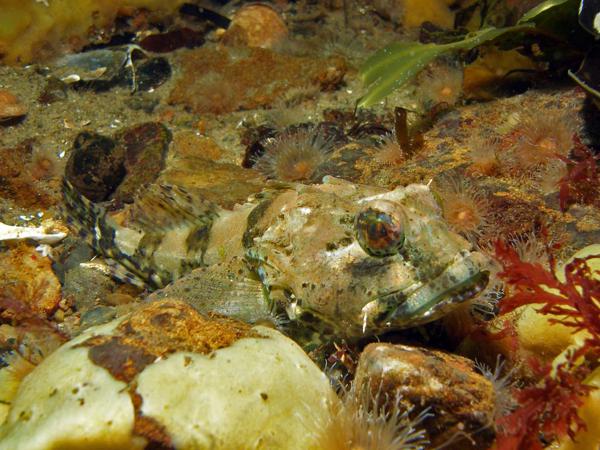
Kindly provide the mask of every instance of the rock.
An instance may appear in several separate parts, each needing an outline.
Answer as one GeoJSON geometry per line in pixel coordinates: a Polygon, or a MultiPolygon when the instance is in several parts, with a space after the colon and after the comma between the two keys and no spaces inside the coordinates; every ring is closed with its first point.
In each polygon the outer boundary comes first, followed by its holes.
{"type": "Polygon", "coordinates": [[[149,114],[151,114],[159,103],[159,99],[155,97],[150,93],[141,92],[134,95],[125,100],[126,105],[133,110],[141,110],[149,114]]]}
{"type": "Polygon", "coordinates": [[[35,141],[25,140],[15,147],[9,148],[0,148],[0,196],[4,201],[8,200],[12,205],[22,209],[29,213],[46,210],[60,201],[60,195],[42,187],[50,187],[49,183],[36,183],[32,171],[42,168],[33,162],[34,148],[35,141]]]}
{"type": "Polygon", "coordinates": [[[96,306],[104,298],[115,290],[116,282],[106,273],[100,270],[92,264],[82,264],[68,270],[65,275],[63,294],[65,297],[70,299],[78,312],[84,314],[96,306]]]}
{"type": "Polygon", "coordinates": [[[494,415],[495,394],[491,382],[475,371],[473,362],[466,358],[428,349],[383,343],[375,343],[367,346],[360,357],[355,380],[356,389],[368,385],[373,392],[391,398],[400,395],[407,408],[413,408],[412,414],[418,414],[427,408],[430,415],[422,422],[422,427],[426,429],[432,448],[445,444],[447,449],[489,449],[495,437],[492,427],[494,415]],[[465,433],[470,439],[464,438],[465,433]]]}
{"type": "Polygon", "coordinates": [[[144,50],[156,53],[162,53],[171,52],[181,47],[192,48],[203,45],[205,41],[203,32],[185,27],[162,33],[152,34],[142,39],[139,44],[144,50]]]}
{"type": "Polygon", "coordinates": [[[87,132],[80,133],[75,140],[72,152],[67,163],[65,177],[79,192],[92,201],[97,202],[113,199],[118,202],[132,202],[134,194],[140,186],[154,181],[164,166],[164,161],[172,135],[165,126],[158,123],[148,122],[122,130],[113,138],[87,132]]]}
{"type": "Polygon", "coordinates": [[[139,64],[139,65],[136,69],[136,81],[137,79],[136,88],[140,91],[151,91],[164,83],[170,78],[172,71],[169,63],[166,58],[160,57],[152,58],[139,64]]]}
{"type": "Polygon", "coordinates": [[[90,329],[61,347],[40,364],[22,383],[13,402],[6,421],[0,428],[0,450],[23,448],[34,450],[57,448],[168,448],[197,449],[270,448],[308,448],[311,437],[307,424],[294,414],[308,409],[315,420],[324,420],[334,395],[325,376],[296,344],[275,330],[259,326],[254,327],[219,316],[202,316],[181,302],[166,300],[147,305],[133,314],[90,329]]]}
{"type": "Polygon", "coordinates": [[[4,89],[0,89],[0,122],[20,117],[26,115],[28,110],[26,106],[18,100],[16,96],[9,91],[4,89]]]}
{"type": "Polygon", "coordinates": [[[169,102],[173,104],[181,104],[200,114],[208,113],[221,114],[235,111],[255,109],[269,106],[290,90],[308,85],[318,85],[321,90],[331,90],[336,88],[342,81],[347,69],[343,59],[335,57],[326,59],[290,56],[259,48],[228,48],[224,47],[212,48],[203,47],[186,52],[185,59],[181,60],[182,73],[169,97],[169,102]]]}
{"type": "Polygon", "coordinates": [[[81,315],[81,319],[80,324],[82,330],[95,326],[104,324],[110,321],[116,317],[117,313],[114,307],[104,306],[98,306],[88,310],[81,315]]]}
{"type": "Polygon", "coordinates": [[[243,6],[235,12],[229,27],[222,37],[223,42],[229,45],[244,45],[250,47],[272,48],[285,40],[288,34],[288,30],[281,16],[270,6],[266,4],[250,4],[243,6]]]}
{"type": "Polygon", "coordinates": [[[56,310],[61,299],[61,285],[52,270],[50,259],[37,253],[34,247],[22,243],[0,254],[0,298],[3,304],[0,308],[2,312],[1,317],[11,319],[18,319],[31,316],[48,317],[56,310]]]}

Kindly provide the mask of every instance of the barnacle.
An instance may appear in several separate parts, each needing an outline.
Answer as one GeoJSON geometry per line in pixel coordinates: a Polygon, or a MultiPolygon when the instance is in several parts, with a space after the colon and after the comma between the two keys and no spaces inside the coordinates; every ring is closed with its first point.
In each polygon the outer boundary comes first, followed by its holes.
{"type": "Polygon", "coordinates": [[[311,425],[315,430],[313,450],[414,450],[423,449],[427,443],[424,430],[417,428],[421,422],[428,414],[423,412],[413,419],[409,418],[410,409],[405,409],[401,402],[402,398],[399,394],[392,399],[382,398],[380,388],[374,395],[367,385],[358,390],[353,384],[349,389],[342,390],[342,398],[340,402],[330,402],[330,415],[326,423],[315,423],[311,425]]]}
{"type": "Polygon", "coordinates": [[[332,140],[326,136],[322,131],[316,128],[282,132],[278,137],[270,139],[265,146],[265,152],[257,161],[255,167],[269,178],[282,181],[297,182],[319,182],[325,172],[327,164],[330,160],[329,156],[333,149],[332,140]]]}
{"type": "Polygon", "coordinates": [[[440,199],[443,217],[454,231],[462,235],[466,238],[472,241],[477,241],[478,238],[487,231],[491,224],[491,206],[484,193],[471,182],[463,177],[451,176],[444,176],[435,181],[435,185],[434,190],[440,199]]]}

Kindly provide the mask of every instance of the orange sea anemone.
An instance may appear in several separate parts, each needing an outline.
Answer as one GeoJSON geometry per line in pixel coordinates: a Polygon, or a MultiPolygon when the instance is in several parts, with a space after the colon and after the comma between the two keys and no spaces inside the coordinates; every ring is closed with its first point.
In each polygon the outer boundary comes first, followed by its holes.
{"type": "Polygon", "coordinates": [[[266,145],[264,154],[259,157],[254,167],[269,178],[289,182],[308,182],[315,183],[320,182],[322,177],[327,174],[326,168],[330,160],[330,154],[334,148],[332,139],[326,136],[323,131],[315,127],[311,129],[303,129],[284,132],[277,137],[270,139],[266,145]]]}
{"type": "Polygon", "coordinates": [[[498,157],[498,142],[493,139],[485,139],[475,139],[471,141],[471,148],[468,153],[471,163],[467,169],[466,169],[468,173],[474,176],[493,176],[499,174],[500,161],[498,157]]]}
{"type": "Polygon", "coordinates": [[[445,64],[437,64],[430,67],[421,74],[418,79],[417,97],[420,98],[426,109],[430,109],[437,105],[444,104],[451,106],[457,103],[462,93],[463,77],[463,71],[461,67],[453,66],[445,64]]]}
{"type": "Polygon", "coordinates": [[[378,147],[379,149],[375,157],[377,161],[386,166],[398,166],[403,164],[408,158],[406,153],[399,143],[395,132],[384,135],[378,147]]]}
{"type": "Polygon", "coordinates": [[[437,195],[441,204],[442,212],[444,218],[453,230],[473,242],[474,242],[489,229],[492,220],[491,205],[484,192],[476,187],[473,183],[464,177],[452,176],[444,176],[435,181],[433,189],[437,195]]]}
{"type": "Polygon", "coordinates": [[[26,168],[30,177],[35,180],[44,180],[58,177],[63,173],[66,162],[65,159],[61,158],[56,150],[50,147],[36,147],[32,152],[30,161],[28,163],[26,168]]]}
{"type": "Polygon", "coordinates": [[[411,411],[402,406],[400,394],[393,399],[382,398],[379,392],[374,395],[367,386],[357,390],[354,386],[342,392],[341,402],[330,403],[330,415],[326,423],[315,423],[310,425],[315,431],[313,450],[417,450],[424,449],[427,443],[424,430],[418,428],[419,424],[428,414],[423,413],[412,419],[408,416],[411,411]]]}
{"type": "Polygon", "coordinates": [[[567,157],[573,146],[573,137],[577,132],[576,120],[564,113],[559,111],[537,111],[524,113],[518,117],[518,122],[509,134],[503,140],[502,145],[506,150],[499,152],[500,161],[502,168],[502,172],[510,176],[521,176],[533,173],[559,157],[567,157]]]}

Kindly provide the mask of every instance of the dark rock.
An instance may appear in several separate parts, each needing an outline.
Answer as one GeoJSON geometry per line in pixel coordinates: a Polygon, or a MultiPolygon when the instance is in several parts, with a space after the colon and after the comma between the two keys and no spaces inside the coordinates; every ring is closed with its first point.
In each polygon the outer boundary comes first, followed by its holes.
{"type": "Polygon", "coordinates": [[[136,77],[137,81],[136,86],[137,90],[144,91],[149,91],[161,85],[170,78],[172,71],[169,62],[164,57],[159,57],[150,59],[139,64],[136,69],[136,77]]]}
{"type": "Polygon", "coordinates": [[[133,110],[141,110],[149,114],[151,114],[159,103],[159,99],[155,97],[151,94],[142,92],[132,96],[125,100],[126,105],[133,110]]]}
{"type": "Polygon", "coordinates": [[[135,191],[144,184],[154,181],[164,166],[164,161],[171,138],[171,133],[164,125],[151,122],[135,126],[121,131],[113,139],[95,133],[83,132],[76,137],[73,150],[67,163],[65,177],[82,195],[95,202],[99,202],[112,199],[119,203],[132,202],[135,191]]]}
{"type": "Polygon", "coordinates": [[[473,362],[466,358],[428,349],[383,343],[374,343],[367,346],[360,357],[355,379],[355,386],[360,389],[367,386],[375,393],[380,391],[380,398],[393,398],[400,394],[405,405],[413,408],[411,415],[427,410],[431,414],[423,421],[432,449],[443,445],[447,449],[461,450],[489,448],[496,437],[492,426],[495,410],[495,394],[491,382],[475,371],[473,362]]]}
{"type": "Polygon", "coordinates": [[[265,125],[263,125],[256,127],[247,129],[241,137],[241,143],[246,146],[242,167],[247,168],[253,167],[256,162],[265,152],[265,146],[269,139],[273,138],[278,134],[276,129],[265,125]]]}
{"type": "Polygon", "coordinates": [[[172,136],[169,130],[163,125],[159,123],[149,122],[124,130],[116,136],[124,156],[123,163],[126,175],[112,197],[118,202],[132,202],[134,194],[140,186],[154,181],[164,167],[164,162],[172,136]]]}
{"type": "Polygon", "coordinates": [[[66,166],[65,177],[79,192],[90,200],[96,202],[107,200],[123,180],[126,174],[125,168],[123,164],[124,158],[122,148],[117,147],[115,140],[96,133],[82,132],[75,139],[72,152],[66,166]]]}
{"type": "Polygon", "coordinates": [[[38,102],[44,104],[50,104],[59,101],[66,100],[68,96],[67,92],[68,86],[62,81],[55,77],[49,77],[43,90],[38,98],[38,102]]]}
{"type": "Polygon", "coordinates": [[[71,299],[77,311],[83,315],[94,308],[109,294],[113,292],[116,287],[116,282],[107,274],[97,268],[84,265],[79,265],[66,272],[64,282],[63,291],[63,295],[71,299]]]}
{"type": "Polygon", "coordinates": [[[52,265],[53,271],[62,284],[64,285],[66,273],[70,270],[76,268],[80,263],[90,261],[94,255],[94,252],[88,244],[69,234],[61,244],[60,248],[60,252],[55,258],[52,265]]]}
{"type": "Polygon", "coordinates": [[[81,316],[81,330],[83,330],[90,327],[107,323],[116,317],[117,313],[115,309],[116,308],[104,306],[99,306],[95,308],[88,311],[81,316]]]}
{"type": "Polygon", "coordinates": [[[204,42],[204,33],[184,27],[164,33],[150,35],[141,40],[140,45],[143,49],[152,52],[161,53],[170,52],[182,47],[191,48],[201,46],[204,42]]]}

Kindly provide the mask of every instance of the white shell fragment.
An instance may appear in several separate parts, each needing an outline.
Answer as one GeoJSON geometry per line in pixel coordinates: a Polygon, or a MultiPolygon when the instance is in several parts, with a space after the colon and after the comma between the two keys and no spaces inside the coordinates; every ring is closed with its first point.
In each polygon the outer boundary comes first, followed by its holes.
{"type": "Polygon", "coordinates": [[[0,222],[0,241],[31,239],[43,244],[55,244],[64,239],[67,235],[63,232],[48,232],[44,227],[34,227],[12,226],[0,222]]]}

